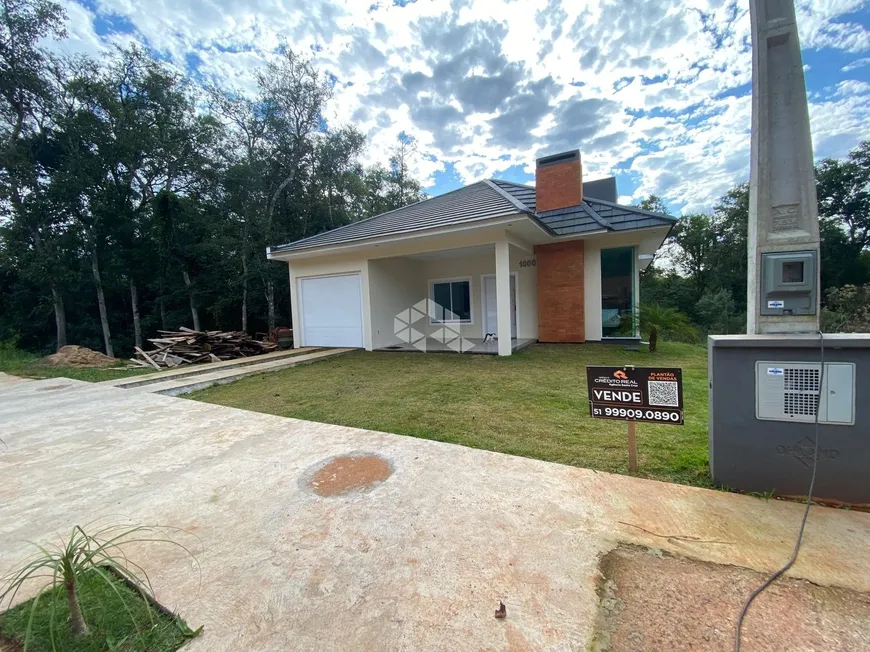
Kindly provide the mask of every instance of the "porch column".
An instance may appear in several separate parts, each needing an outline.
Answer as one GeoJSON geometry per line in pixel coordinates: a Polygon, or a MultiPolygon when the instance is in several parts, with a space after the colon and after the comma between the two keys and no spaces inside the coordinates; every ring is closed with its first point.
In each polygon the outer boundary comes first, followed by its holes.
{"type": "Polygon", "coordinates": [[[509,243],[504,240],[495,243],[495,269],[496,291],[497,321],[498,351],[499,356],[507,356],[511,355],[512,346],[511,329],[510,273],[509,254],[509,243]]]}

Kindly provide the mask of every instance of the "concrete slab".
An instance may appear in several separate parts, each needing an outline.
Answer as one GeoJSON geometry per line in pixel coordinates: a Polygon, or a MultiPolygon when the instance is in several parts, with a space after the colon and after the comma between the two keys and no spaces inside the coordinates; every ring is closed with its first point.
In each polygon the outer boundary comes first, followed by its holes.
{"type": "Polygon", "coordinates": [[[153,382],[141,385],[134,383],[121,386],[122,388],[171,396],[179,396],[220,384],[227,384],[249,375],[274,371],[317,361],[329,357],[346,353],[355,349],[326,349],[300,355],[284,356],[278,359],[241,366],[236,366],[171,378],[164,380],[158,378],[153,382]]]}
{"type": "Polygon", "coordinates": [[[29,378],[24,378],[0,372],[0,386],[15,384],[29,381],[29,378]]]}
{"type": "MultiPolygon", "coordinates": [[[[0,451],[0,505],[0,575],[30,551],[24,540],[46,542],[78,523],[124,520],[180,527],[196,534],[200,575],[176,549],[156,544],[129,550],[151,575],[159,600],[205,631],[189,650],[397,650],[588,649],[598,613],[599,558],[622,543],[651,547],[699,560],[769,572],[789,557],[803,506],[596,472],[419,439],[253,413],[181,399],[61,379],[49,379],[0,387],[0,435],[9,447],[0,451]],[[379,466],[380,480],[361,491],[317,494],[311,483],[335,467],[335,456],[370,453],[387,462],[389,475],[379,466]],[[507,605],[507,619],[493,618],[499,599],[507,605]]],[[[822,585],[870,592],[870,514],[813,507],[802,554],[791,575],[822,585]]],[[[711,587],[709,600],[720,599],[711,587]]]]}
{"type": "Polygon", "coordinates": [[[317,347],[304,347],[297,349],[282,350],[260,355],[217,362],[181,366],[173,369],[130,377],[102,381],[102,384],[119,387],[130,388],[167,380],[180,378],[207,373],[216,370],[230,369],[282,359],[315,351],[317,347]]]}

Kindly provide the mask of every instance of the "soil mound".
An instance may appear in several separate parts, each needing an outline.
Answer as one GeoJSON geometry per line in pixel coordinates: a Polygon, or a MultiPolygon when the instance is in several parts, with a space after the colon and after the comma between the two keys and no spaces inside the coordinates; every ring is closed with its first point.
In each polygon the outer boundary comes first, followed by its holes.
{"type": "Polygon", "coordinates": [[[107,367],[116,365],[120,362],[117,359],[108,357],[102,353],[83,347],[75,345],[68,345],[61,348],[57,353],[44,357],[39,363],[52,366],[77,367],[107,367]]]}

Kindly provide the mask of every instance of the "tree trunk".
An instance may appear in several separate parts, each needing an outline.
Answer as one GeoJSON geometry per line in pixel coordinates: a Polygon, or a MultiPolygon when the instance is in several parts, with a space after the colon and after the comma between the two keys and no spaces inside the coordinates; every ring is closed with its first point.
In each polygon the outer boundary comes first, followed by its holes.
{"type": "Polygon", "coordinates": [[[91,253],[92,270],[98,301],[106,354],[109,357],[114,358],[114,355],[111,342],[111,338],[107,313],[107,309],[101,279],[96,249],[93,249],[91,253]]]}
{"type": "Polygon", "coordinates": [[[53,280],[51,283],[51,288],[56,324],[56,330],[57,350],[67,344],[67,335],[65,309],[62,296],[58,290],[53,280]]]}
{"type": "Polygon", "coordinates": [[[270,332],[276,327],[275,307],[274,300],[274,284],[271,279],[267,279],[266,284],[265,293],[268,309],[268,328],[270,332]]]}
{"type": "Polygon", "coordinates": [[[65,572],[65,586],[70,615],[71,628],[73,633],[76,637],[88,636],[88,627],[83,617],[78,599],[74,574],[71,569],[65,572]]]}
{"type": "Polygon", "coordinates": [[[658,336],[657,329],[654,325],[650,328],[649,343],[649,347],[648,352],[651,354],[656,352],[657,348],[657,342],[658,336]]]}
{"type": "Polygon", "coordinates": [[[242,257],[243,275],[242,302],[241,329],[243,332],[247,332],[248,315],[247,306],[248,280],[248,266],[245,254],[243,253],[242,257]]]}
{"type": "Polygon", "coordinates": [[[134,335],[135,346],[141,348],[143,347],[143,343],[140,318],[138,298],[138,291],[134,281],[130,278],[130,290],[132,311],[133,315],[134,335]]]}
{"type": "Polygon", "coordinates": [[[165,305],[165,297],[161,294],[159,301],[159,307],[161,322],[161,326],[162,330],[167,330],[166,310],[165,305]]]}
{"type": "Polygon", "coordinates": [[[193,323],[193,329],[197,331],[201,331],[199,315],[194,296],[190,279],[188,272],[185,269],[182,273],[184,282],[188,292],[190,306],[193,323]]]}

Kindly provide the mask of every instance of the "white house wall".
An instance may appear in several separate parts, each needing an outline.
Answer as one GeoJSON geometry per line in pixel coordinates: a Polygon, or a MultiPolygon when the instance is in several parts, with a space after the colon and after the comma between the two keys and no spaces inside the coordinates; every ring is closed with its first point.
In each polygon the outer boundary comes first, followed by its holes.
{"type": "Polygon", "coordinates": [[[401,343],[394,333],[394,319],[396,315],[419,302],[424,297],[420,290],[424,282],[423,265],[421,261],[405,258],[389,258],[368,260],[369,276],[369,291],[371,299],[371,326],[373,348],[379,348],[401,343]]]}

